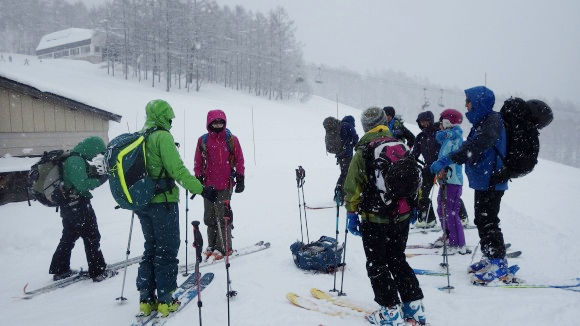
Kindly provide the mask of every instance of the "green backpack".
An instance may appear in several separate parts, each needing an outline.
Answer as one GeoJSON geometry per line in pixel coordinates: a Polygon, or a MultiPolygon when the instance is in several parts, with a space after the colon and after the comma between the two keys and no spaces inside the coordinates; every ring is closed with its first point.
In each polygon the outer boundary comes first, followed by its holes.
{"type": "Polygon", "coordinates": [[[154,180],[148,173],[146,167],[146,150],[145,144],[149,135],[156,131],[165,129],[155,127],[141,132],[121,134],[112,140],[107,146],[105,154],[105,161],[111,193],[120,208],[132,210],[141,210],[149,203],[156,194],[164,192],[171,189],[175,185],[174,180],[158,178],[163,174],[164,170],[163,168],[159,177],[154,180]]]}

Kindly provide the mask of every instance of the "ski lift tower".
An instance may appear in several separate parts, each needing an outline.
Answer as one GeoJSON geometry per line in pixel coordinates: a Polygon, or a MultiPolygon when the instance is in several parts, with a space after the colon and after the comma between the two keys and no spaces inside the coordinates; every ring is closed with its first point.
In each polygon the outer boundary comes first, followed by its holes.
{"type": "Polygon", "coordinates": [[[430,102],[427,97],[426,94],[426,90],[428,89],[424,88],[423,87],[424,95],[424,104],[422,106],[422,110],[424,111],[430,106],[430,102]]]}
{"type": "Polygon", "coordinates": [[[317,76],[316,74],[315,81],[316,83],[321,84],[323,83],[322,76],[322,67],[318,67],[317,76]]]}
{"type": "Polygon", "coordinates": [[[443,101],[443,97],[444,91],[443,89],[440,89],[440,97],[438,103],[438,104],[440,107],[444,107],[443,101]]]}

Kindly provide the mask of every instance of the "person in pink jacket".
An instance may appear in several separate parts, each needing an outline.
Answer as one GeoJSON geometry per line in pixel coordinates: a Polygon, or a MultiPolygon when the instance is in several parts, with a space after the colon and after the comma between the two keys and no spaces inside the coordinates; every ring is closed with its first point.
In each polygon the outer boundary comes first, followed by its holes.
{"type": "Polygon", "coordinates": [[[224,254],[228,254],[232,253],[231,233],[233,217],[230,205],[230,201],[235,185],[235,193],[241,193],[244,189],[244,157],[237,137],[232,134],[226,127],[227,121],[225,113],[220,110],[210,110],[207,115],[207,133],[198,138],[195,155],[194,170],[195,176],[206,186],[213,186],[217,193],[217,201],[213,203],[204,199],[204,222],[207,227],[208,246],[204,253],[207,260],[212,255],[216,260],[223,258],[224,254]],[[226,253],[226,232],[224,215],[230,217],[227,241],[228,252],[226,253]]]}

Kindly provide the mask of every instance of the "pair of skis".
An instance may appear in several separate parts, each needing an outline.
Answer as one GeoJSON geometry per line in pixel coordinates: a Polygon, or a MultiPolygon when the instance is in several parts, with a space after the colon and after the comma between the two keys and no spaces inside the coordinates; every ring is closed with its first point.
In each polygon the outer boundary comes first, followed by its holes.
{"type": "MultiPolygon", "coordinates": [[[[235,250],[229,257],[230,260],[238,257],[250,254],[264,250],[270,248],[270,242],[259,241],[257,243],[235,250]]],[[[209,259],[198,264],[200,268],[222,262],[224,261],[220,260],[209,260],[209,259]]],[[[186,269],[186,265],[180,265],[178,269],[180,273],[184,273],[186,269]]],[[[195,263],[187,264],[187,270],[191,270],[195,268],[195,263]]]]}
{"type": "Polygon", "coordinates": [[[174,316],[181,311],[185,309],[185,307],[197,297],[200,291],[202,291],[211,283],[214,278],[214,273],[205,273],[199,280],[199,290],[197,285],[198,276],[196,273],[192,273],[176,290],[173,295],[173,297],[181,302],[179,309],[163,318],[158,315],[157,311],[153,311],[150,315],[146,316],[141,315],[137,315],[135,320],[130,326],[159,326],[164,325],[174,316]]]}
{"type": "MultiPolygon", "coordinates": [[[[43,287],[33,290],[27,290],[29,283],[26,283],[23,289],[24,295],[20,298],[25,299],[30,299],[38,295],[46,293],[51,292],[58,289],[63,288],[81,281],[90,279],[87,271],[81,271],[61,280],[55,281],[43,287]]],[[[106,272],[108,273],[122,269],[127,266],[140,262],[143,256],[138,256],[123,261],[111,264],[106,266],[106,272]]]]}

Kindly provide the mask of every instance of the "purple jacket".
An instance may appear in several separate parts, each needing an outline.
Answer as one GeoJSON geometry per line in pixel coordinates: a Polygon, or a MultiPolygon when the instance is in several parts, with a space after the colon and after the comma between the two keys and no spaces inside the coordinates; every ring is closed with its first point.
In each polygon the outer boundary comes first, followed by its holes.
{"type": "Polygon", "coordinates": [[[207,140],[206,168],[204,172],[204,159],[201,150],[202,140],[203,136],[198,138],[195,155],[194,164],[194,172],[197,178],[204,177],[204,186],[212,186],[217,190],[224,190],[234,186],[230,184],[232,173],[232,167],[237,175],[244,175],[244,159],[241,147],[236,136],[232,135],[233,141],[234,167],[231,166],[229,160],[230,152],[226,143],[226,126],[218,133],[212,132],[209,127],[214,120],[223,119],[227,123],[226,116],[224,112],[220,110],[210,110],[207,115],[207,120],[206,127],[209,133],[207,140]]]}

